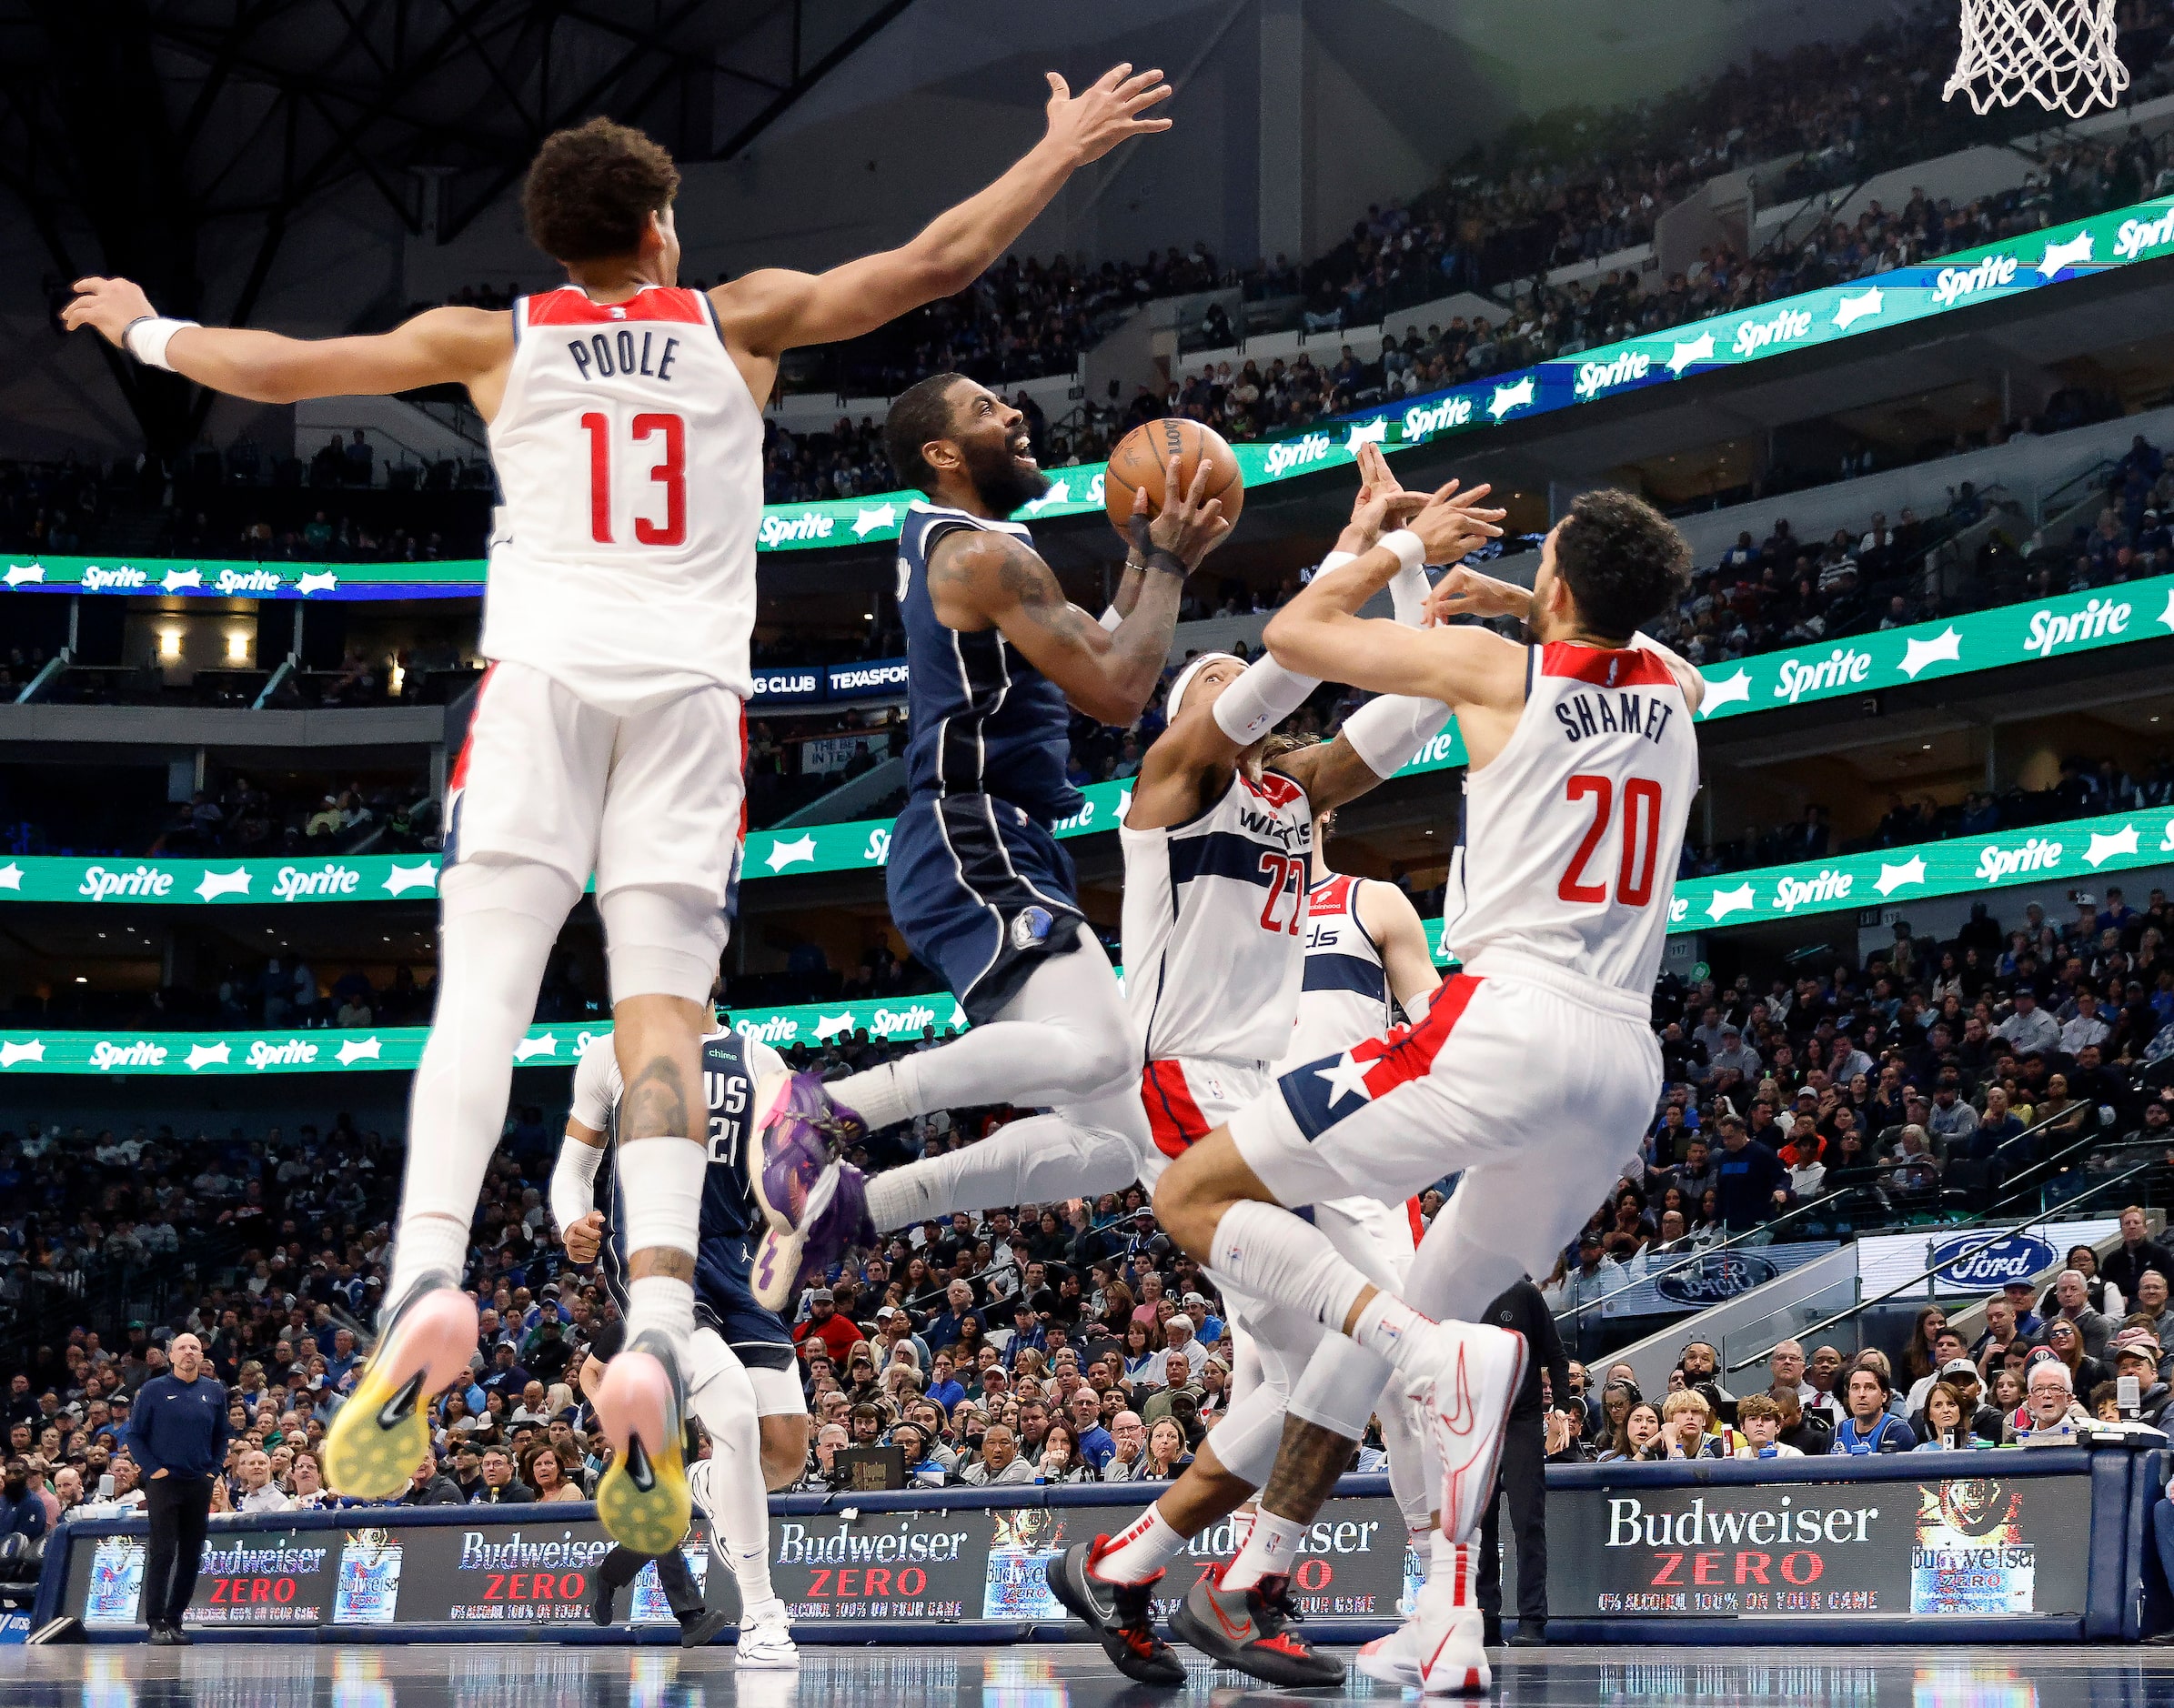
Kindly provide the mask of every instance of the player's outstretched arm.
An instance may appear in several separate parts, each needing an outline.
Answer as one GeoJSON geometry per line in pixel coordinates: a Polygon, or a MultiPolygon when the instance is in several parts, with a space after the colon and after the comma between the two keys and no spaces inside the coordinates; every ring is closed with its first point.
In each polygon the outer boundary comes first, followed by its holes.
{"type": "Polygon", "coordinates": [[[1062,75],[1050,72],[1046,136],[992,185],[940,216],[907,245],[815,275],[780,269],[760,269],[710,293],[729,342],[759,357],[777,357],[788,349],[859,337],[927,302],[964,290],[1015,241],[1076,169],[1102,156],[1127,137],[1169,129],[1172,121],[1147,112],[1173,93],[1159,69],[1138,73],[1122,63],[1075,97],[1062,75]]]}
{"type": "Polygon", "coordinates": [[[88,326],[130,354],[220,392],[258,402],[285,403],[321,397],[390,394],[436,384],[456,383],[468,387],[487,417],[496,410],[495,380],[501,380],[514,347],[510,313],[457,306],[428,310],[386,334],[317,340],[300,339],[257,329],[162,324],[142,288],[126,279],[89,277],[75,282],[76,296],[62,313],[70,330],[88,326]]]}
{"type": "MultiPolygon", "coordinates": [[[[1012,535],[958,529],[941,538],[931,557],[927,586],[938,620],[965,633],[996,628],[1082,712],[1112,727],[1129,726],[1145,707],[1167,662],[1184,577],[1229,533],[1218,501],[1203,497],[1209,466],[1203,458],[1185,496],[1149,521],[1139,498],[1132,525],[1135,550],[1145,567],[1133,607],[1112,630],[1066,598],[1054,576],[1032,548],[1012,535]]],[[[1177,490],[1178,459],[1173,458],[1165,473],[1165,492],[1177,490]]]]}

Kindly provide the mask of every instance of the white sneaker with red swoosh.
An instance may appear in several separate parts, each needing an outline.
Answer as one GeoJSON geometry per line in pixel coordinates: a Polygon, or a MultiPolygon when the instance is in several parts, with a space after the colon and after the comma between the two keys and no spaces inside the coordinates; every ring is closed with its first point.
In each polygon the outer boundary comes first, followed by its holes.
{"type": "Polygon", "coordinates": [[[1522,1334],[1488,1325],[1447,1321],[1433,1326],[1438,1351],[1431,1374],[1414,1385],[1424,1405],[1426,1422],[1442,1467],[1441,1522],[1444,1537],[1460,1544],[1475,1540],[1494,1490],[1507,1418],[1524,1381],[1527,1350],[1522,1334]]]}
{"type": "Polygon", "coordinates": [[[1492,1688],[1492,1673],[1483,1645],[1484,1616],[1474,1599],[1477,1567],[1474,1547],[1458,1546],[1454,1565],[1446,1569],[1439,1565],[1421,1592],[1415,1614],[1394,1633],[1363,1646],[1356,1660],[1360,1671],[1372,1678],[1436,1695],[1484,1694],[1492,1688]]]}

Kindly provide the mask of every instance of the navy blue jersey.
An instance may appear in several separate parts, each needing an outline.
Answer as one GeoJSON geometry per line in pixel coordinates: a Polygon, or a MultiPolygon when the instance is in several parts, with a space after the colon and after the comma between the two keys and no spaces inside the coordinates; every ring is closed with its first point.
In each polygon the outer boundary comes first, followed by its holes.
{"type": "Polygon", "coordinates": [[[1080,812],[1085,799],[1066,779],[1070,709],[1062,691],[1025,660],[997,629],[965,634],[942,624],[933,608],[926,585],[928,555],[943,535],[963,528],[1005,533],[1031,543],[1031,533],[1021,524],[987,519],[917,499],[909,504],[900,543],[897,596],[907,646],[910,737],[905,752],[910,794],[919,799],[987,794],[1014,805],[1045,826],[1080,812]]]}
{"type": "MultiPolygon", "coordinates": [[[[702,1073],[708,1114],[709,1166],[705,1172],[697,1259],[697,1295],[745,1289],[748,1264],[764,1224],[749,1177],[747,1154],[755,1079],[783,1063],[767,1045],[750,1045],[738,1032],[728,1030],[705,1038],[702,1046],[702,1073]]],[[[618,1178],[617,1113],[619,1083],[615,1062],[607,1070],[613,1143],[606,1150],[613,1177],[599,1186],[598,1203],[606,1207],[607,1236],[600,1257],[606,1286],[623,1309],[627,1296],[627,1248],[624,1238],[625,1212],[618,1178]]],[[[589,1122],[577,1094],[576,1118],[589,1122]]]]}

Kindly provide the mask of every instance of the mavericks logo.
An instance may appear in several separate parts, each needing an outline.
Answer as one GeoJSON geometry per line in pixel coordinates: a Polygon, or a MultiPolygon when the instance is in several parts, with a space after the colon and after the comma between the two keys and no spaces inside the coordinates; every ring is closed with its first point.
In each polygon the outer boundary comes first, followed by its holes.
{"type": "Polygon", "coordinates": [[[2063,616],[2043,609],[2033,612],[2025,640],[2025,649],[2043,658],[2060,647],[2119,635],[2124,631],[2133,612],[2129,603],[2092,598],[2083,609],[2063,616]]]}
{"type": "Polygon", "coordinates": [[[1952,306],[1961,299],[2011,283],[2017,274],[2018,263],[2013,256],[2002,254],[1988,256],[1968,268],[1942,268],[1935,277],[1934,300],[1942,307],[1952,306]]]}
{"type": "Polygon", "coordinates": [[[1981,849],[1974,875],[1983,881],[1998,881],[2018,875],[2053,869],[2060,864],[2064,846],[2060,841],[2032,837],[2018,848],[2009,849],[1989,844],[1981,849]]]}

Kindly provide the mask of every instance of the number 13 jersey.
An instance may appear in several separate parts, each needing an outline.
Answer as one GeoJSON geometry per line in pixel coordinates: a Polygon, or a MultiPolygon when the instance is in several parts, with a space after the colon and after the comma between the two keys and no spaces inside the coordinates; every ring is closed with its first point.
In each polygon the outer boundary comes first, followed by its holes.
{"type": "Polygon", "coordinates": [[[1313,828],[1309,799],[1301,784],[1273,769],[1253,780],[1241,770],[1221,799],[1198,817],[1179,826],[1144,830],[1120,825],[1125,865],[1121,937],[1127,1000],[1151,1060],[1182,1058],[1266,1064],[1279,1059],[1289,1045],[1303,980],[1313,828]]]}
{"type": "Polygon", "coordinates": [[[1445,924],[1444,941],[1452,955],[1472,971],[1486,971],[1485,957],[1534,959],[1641,995],[1649,995],[1658,973],[1688,812],[1699,781],[1696,736],[1683,692],[1658,655],[1643,649],[1606,650],[1558,642],[1528,648],[1526,702],[1511,737],[1494,759],[1466,776],[1462,852],[1463,906],[1445,924]]]}
{"type": "Polygon", "coordinates": [[[560,681],[585,702],[629,717],[691,689],[715,683],[744,699],[751,693],[750,644],[756,603],[756,552],[762,509],[762,422],[758,406],[728,351],[708,297],[694,289],[650,286],[622,304],[600,305],[572,285],[514,303],[515,351],[489,439],[502,498],[494,518],[481,649],[488,658],[525,663],[560,681]]]}

